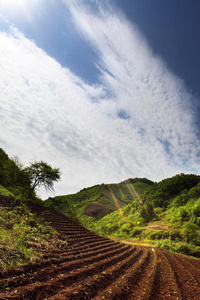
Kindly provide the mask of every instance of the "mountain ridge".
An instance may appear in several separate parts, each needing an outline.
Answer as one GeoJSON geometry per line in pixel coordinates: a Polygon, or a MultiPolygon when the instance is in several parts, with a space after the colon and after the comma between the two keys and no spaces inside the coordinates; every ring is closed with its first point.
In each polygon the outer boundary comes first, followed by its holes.
{"type": "Polygon", "coordinates": [[[110,213],[123,207],[130,203],[145,191],[149,186],[155,183],[145,178],[131,178],[126,180],[119,183],[105,184],[96,185],[86,188],[85,188],[74,194],[53,197],[51,197],[43,202],[44,206],[54,208],[67,214],[73,217],[80,217],[83,215],[93,217],[99,219],[110,213]]]}

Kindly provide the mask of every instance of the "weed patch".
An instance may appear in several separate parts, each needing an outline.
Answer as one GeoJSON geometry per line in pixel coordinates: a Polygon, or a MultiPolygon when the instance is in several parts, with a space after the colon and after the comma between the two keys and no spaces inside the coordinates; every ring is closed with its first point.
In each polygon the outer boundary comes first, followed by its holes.
{"type": "Polygon", "coordinates": [[[4,207],[0,207],[0,268],[11,268],[25,263],[34,262],[39,256],[39,250],[46,247],[51,248],[61,243],[55,230],[51,227],[46,224],[45,225],[43,220],[37,217],[31,212],[27,206],[23,204],[12,209],[4,207]]]}

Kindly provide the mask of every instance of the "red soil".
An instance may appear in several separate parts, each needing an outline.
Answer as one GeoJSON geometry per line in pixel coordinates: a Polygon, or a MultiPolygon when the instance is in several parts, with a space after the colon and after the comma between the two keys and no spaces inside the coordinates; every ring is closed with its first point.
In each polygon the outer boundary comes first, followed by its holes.
{"type": "MultiPolygon", "coordinates": [[[[152,250],[150,247],[125,245],[100,237],[79,225],[79,224],[63,215],[51,209],[47,209],[34,204],[29,204],[32,211],[43,216],[54,228],[66,238],[68,245],[64,248],[41,252],[41,259],[34,263],[6,271],[0,271],[0,299],[15,299],[38,300],[42,299],[61,300],[71,299],[76,300],[80,299],[107,300],[111,299],[115,300],[122,299],[126,300],[131,299],[137,300],[141,299],[160,300],[164,299],[177,300],[196,300],[200,299],[200,260],[197,260],[157,249],[152,250]]],[[[14,201],[6,197],[0,196],[0,205],[5,205],[12,204],[14,201]]]]}

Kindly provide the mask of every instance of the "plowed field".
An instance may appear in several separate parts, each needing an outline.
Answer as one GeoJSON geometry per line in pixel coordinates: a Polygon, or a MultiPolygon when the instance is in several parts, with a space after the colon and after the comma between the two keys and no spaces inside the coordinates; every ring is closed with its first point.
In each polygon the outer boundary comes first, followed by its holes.
{"type": "MultiPolygon", "coordinates": [[[[25,265],[21,267],[4,272],[0,272],[0,299],[23,299],[30,300],[49,299],[53,300],[64,299],[62,300],[71,299],[75,300],[82,299],[97,299],[95,300],[110,299],[132,299],[136,300],[143,299],[159,300],[166,299],[175,300],[179,299],[188,300],[200,300],[200,260],[197,260],[157,249],[152,250],[150,247],[126,245],[98,236],[84,228],[74,221],[55,211],[30,204],[33,211],[44,215],[46,220],[59,232],[66,237],[68,244],[65,248],[57,249],[51,252],[43,250],[39,261],[30,265],[25,265]]],[[[0,204],[4,206],[8,199],[4,197],[0,197],[0,204]]]]}

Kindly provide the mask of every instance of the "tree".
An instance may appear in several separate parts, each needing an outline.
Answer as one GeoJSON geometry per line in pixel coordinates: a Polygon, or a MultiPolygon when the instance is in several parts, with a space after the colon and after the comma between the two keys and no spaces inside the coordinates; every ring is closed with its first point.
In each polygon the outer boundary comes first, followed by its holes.
{"type": "Polygon", "coordinates": [[[43,185],[45,188],[45,189],[53,191],[53,182],[56,181],[60,180],[61,174],[60,175],[60,171],[58,168],[54,168],[54,169],[49,165],[46,163],[42,161],[39,162],[35,162],[30,164],[30,167],[25,168],[25,171],[28,175],[31,181],[32,190],[35,190],[37,186],[38,187],[43,185]]]}

